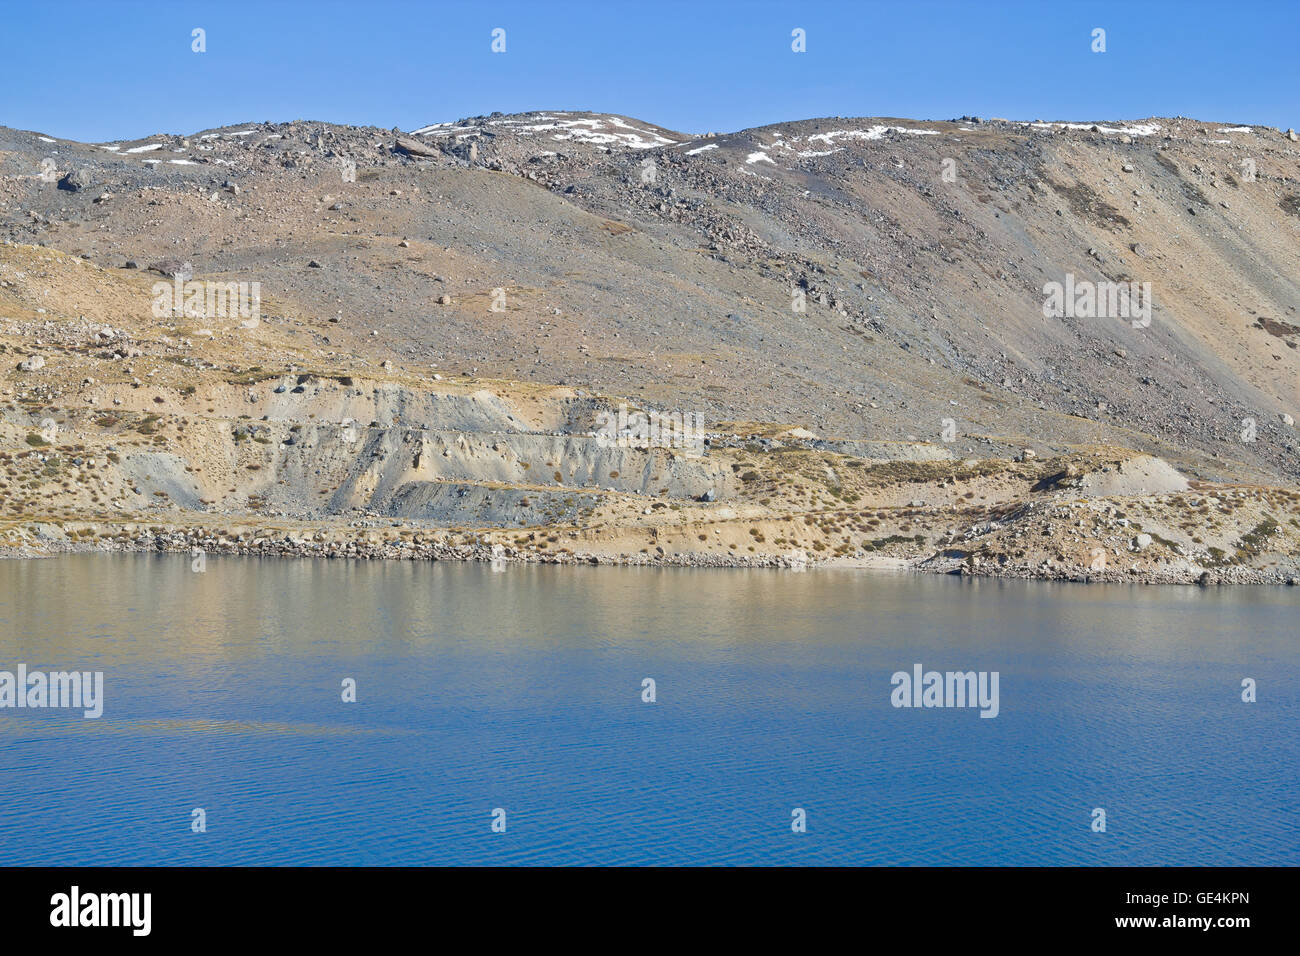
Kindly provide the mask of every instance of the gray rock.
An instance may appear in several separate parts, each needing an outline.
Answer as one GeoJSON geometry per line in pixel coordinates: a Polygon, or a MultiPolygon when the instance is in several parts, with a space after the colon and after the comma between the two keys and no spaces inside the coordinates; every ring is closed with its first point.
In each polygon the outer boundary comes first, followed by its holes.
{"type": "Polygon", "coordinates": [[[76,192],[88,187],[92,184],[88,173],[83,169],[76,169],[64,175],[58,182],[58,188],[72,192],[76,192]]]}
{"type": "Polygon", "coordinates": [[[153,264],[148,267],[150,271],[156,272],[169,278],[178,279],[184,282],[193,278],[193,267],[190,262],[172,259],[168,259],[153,264]]]}
{"type": "Polygon", "coordinates": [[[441,151],[438,147],[426,144],[414,139],[397,135],[395,142],[395,149],[399,152],[414,156],[425,157],[437,157],[441,155],[441,151]]]}

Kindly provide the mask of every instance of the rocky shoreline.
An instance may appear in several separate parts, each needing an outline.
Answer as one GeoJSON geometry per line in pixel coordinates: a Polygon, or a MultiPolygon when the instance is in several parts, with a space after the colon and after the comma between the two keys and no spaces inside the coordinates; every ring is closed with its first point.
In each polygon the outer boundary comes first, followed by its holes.
{"type": "Polygon", "coordinates": [[[216,554],[252,557],[353,559],[357,560],[482,562],[502,567],[510,564],[593,565],[624,567],[769,569],[799,572],[812,570],[845,569],[956,575],[964,577],[1085,583],[1216,586],[1221,585],[1300,586],[1300,573],[1297,569],[1237,567],[1206,569],[1196,566],[1094,570],[1081,566],[979,565],[933,556],[911,559],[871,558],[793,559],[787,554],[736,555],[702,551],[662,553],[617,553],[579,550],[545,551],[510,548],[488,543],[449,543],[446,532],[418,533],[410,542],[331,537],[319,531],[267,536],[244,531],[231,536],[192,531],[123,531],[117,538],[89,543],[67,540],[0,550],[0,559],[37,559],[70,554],[129,553],[183,554],[195,557],[216,554]]]}

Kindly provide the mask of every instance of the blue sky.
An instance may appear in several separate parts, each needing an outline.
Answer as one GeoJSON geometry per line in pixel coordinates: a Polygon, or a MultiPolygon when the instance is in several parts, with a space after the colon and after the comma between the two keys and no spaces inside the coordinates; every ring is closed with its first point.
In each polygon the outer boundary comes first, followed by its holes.
{"type": "Polygon", "coordinates": [[[1124,2],[953,0],[826,2],[591,0],[519,3],[358,0],[186,2],[182,0],[0,0],[0,124],[86,141],[133,138],[157,132],[187,133],[219,125],[266,120],[312,119],[407,129],[495,110],[582,109],[622,113],[686,132],[725,131],[813,116],[862,115],[941,119],[966,114],[1024,119],[1129,119],[1155,115],[1184,115],[1212,121],[1300,127],[1300,3],[1295,0],[1128,0],[1124,2]],[[207,53],[191,52],[191,30],[206,30],[207,53]],[[807,53],[791,52],[791,30],[806,30],[807,53]],[[491,52],[491,30],[506,30],[506,53],[491,52]],[[1092,30],[1106,29],[1106,53],[1092,53],[1092,30]]]}

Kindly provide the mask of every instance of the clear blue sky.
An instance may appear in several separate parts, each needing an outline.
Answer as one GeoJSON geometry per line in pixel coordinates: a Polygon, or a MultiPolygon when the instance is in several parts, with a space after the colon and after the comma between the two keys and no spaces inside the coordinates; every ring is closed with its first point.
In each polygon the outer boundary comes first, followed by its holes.
{"type": "Polygon", "coordinates": [[[762,0],[535,0],[531,3],[418,0],[276,0],[209,2],[178,0],[0,0],[0,124],[86,141],[102,141],[263,120],[313,119],[407,129],[495,110],[582,109],[623,113],[687,132],[728,131],[784,120],[831,115],[878,115],[939,120],[963,114],[1027,119],[1121,119],[1160,115],[1300,128],[1300,0],[1131,0],[1127,2],[940,0],[766,2],[762,0]],[[191,29],[206,29],[207,53],[191,52],[191,29]],[[806,30],[807,53],[791,52],[791,30],[806,30]],[[506,29],[506,53],[491,52],[491,30],[506,29]],[[1106,29],[1107,52],[1091,52],[1095,27],[1106,29]]]}

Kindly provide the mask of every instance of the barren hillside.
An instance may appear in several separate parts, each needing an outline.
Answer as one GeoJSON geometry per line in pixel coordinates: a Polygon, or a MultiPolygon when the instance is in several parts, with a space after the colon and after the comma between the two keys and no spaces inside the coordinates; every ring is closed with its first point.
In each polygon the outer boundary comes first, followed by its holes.
{"type": "Polygon", "coordinates": [[[831,561],[1036,576],[1154,580],[1288,580],[1300,554],[1300,455],[1293,424],[1300,397],[1300,146],[1289,131],[1169,118],[1093,123],[827,118],[722,134],[689,135],[621,116],[554,112],[472,118],[404,133],[296,120],[93,145],[0,128],[0,524],[12,554],[95,546],[446,557],[498,555],[525,560],[793,564],[831,561]],[[1146,319],[1045,308],[1051,286],[1150,285],[1146,319]],[[605,428],[622,406],[703,421],[706,445],[605,428]],[[184,291],[189,283],[257,285],[255,315],[210,297],[159,311],[157,282],[184,291]]]}

